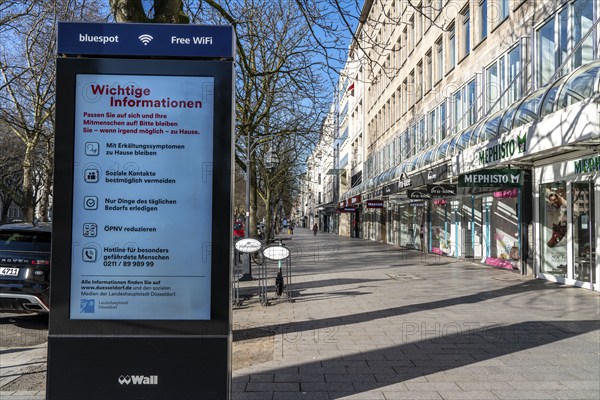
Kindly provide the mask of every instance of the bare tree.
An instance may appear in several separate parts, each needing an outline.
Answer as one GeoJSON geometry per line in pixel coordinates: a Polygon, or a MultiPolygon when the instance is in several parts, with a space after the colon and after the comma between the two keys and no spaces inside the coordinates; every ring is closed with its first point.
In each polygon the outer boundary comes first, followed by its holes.
{"type": "Polygon", "coordinates": [[[0,101],[3,106],[0,110],[0,122],[4,123],[24,144],[22,191],[22,197],[19,203],[23,209],[25,219],[33,221],[36,198],[36,154],[39,144],[52,135],[51,124],[54,114],[54,87],[55,69],[54,65],[55,53],[54,41],[47,40],[55,37],[56,16],[47,4],[37,4],[27,16],[15,21],[16,29],[13,36],[19,40],[11,52],[3,52],[0,68],[4,86],[0,92],[0,101]]]}
{"type": "MultiPolygon", "coordinates": [[[[146,10],[138,0],[124,1],[109,0],[116,21],[144,22],[166,20],[159,15],[162,9],[185,10],[193,23],[230,23],[235,29],[237,45],[236,118],[236,164],[250,182],[251,192],[250,220],[246,228],[254,234],[257,219],[256,214],[259,198],[263,203],[261,209],[270,207],[269,200],[265,198],[264,192],[258,193],[257,182],[270,182],[262,174],[269,174],[268,170],[259,168],[262,161],[261,155],[266,147],[280,142],[281,138],[295,135],[308,136],[316,134],[328,96],[323,94],[322,77],[315,71],[322,61],[317,59],[322,53],[313,42],[309,24],[298,8],[296,0],[279,0],[264,2],[244,0],[226,2],[212,0],[183,2],[175,0],[156,1],[146,10]]],[[[301,153],[306,147],[295,150],[301,153]]]]}
{"type": "Polygon", "coordinates": [[[116,22],[162,23],[189,23],[189,16],[183,12],[183,0],[154,0],[151,7],[145,8],[142,0],[109,0],[109,4],[114,18],[116,22]]]}
{"type": "Polygon", "coordinates": [[[12,135],[20,139],[23,145],[23,153],[20,165],[22,169],[22,190],[12,192],[12,200],[23,208],[25,219],[32,220],[36,217],[47,219],[51,195],[52,179],[55,96],[55,87],[56,29],[58,21],[75,20],[99,20],[99,8],[97,2],[60,0],[42,0],[33,2],[0,2],[0,11],[6,11],[5,7],[11,6],[11,13],[6,14],[7,23],[0,32],[0,122],[6,130],[5,134],[12,135]],[[41,202],[40,216],[35,215],[36,205],[41,202]]]}
{"type": "Polygon", "coordinates": [[[21,163],[24,153],[24,147],[22,141],[12,134],[4,124],[0,124],[0,202],[2,205],[0,212],[0,222],[6,222],[8,210],[12,203],[19,204],[22,197],[22,171],[21,163]]]}

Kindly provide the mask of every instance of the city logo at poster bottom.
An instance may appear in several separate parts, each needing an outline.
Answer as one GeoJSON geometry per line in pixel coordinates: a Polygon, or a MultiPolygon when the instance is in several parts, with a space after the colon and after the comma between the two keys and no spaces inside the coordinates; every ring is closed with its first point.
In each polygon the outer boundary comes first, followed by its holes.
{"type": "Polygon", "coordinates": [[[152,375],[148,376],[142,375],[121,375],[118,379],[119,384],[124,385],[158,385],[158,375],[152,375]]]}

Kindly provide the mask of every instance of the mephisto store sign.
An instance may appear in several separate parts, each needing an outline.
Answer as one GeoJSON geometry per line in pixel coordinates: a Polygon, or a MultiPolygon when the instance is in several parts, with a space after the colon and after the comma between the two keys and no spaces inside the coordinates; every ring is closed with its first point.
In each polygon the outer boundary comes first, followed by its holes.
{"type": "Polygon", "coordinates": [[[458,177],[458,187],[520,187],[522,184],[522,177],[521,170],[515,169],[489,169],[476,172],[464,174],[458,177]]]}

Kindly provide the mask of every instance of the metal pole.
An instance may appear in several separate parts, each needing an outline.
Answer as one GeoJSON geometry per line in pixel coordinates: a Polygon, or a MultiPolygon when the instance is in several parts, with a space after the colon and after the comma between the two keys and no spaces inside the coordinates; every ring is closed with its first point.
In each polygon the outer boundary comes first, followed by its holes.
{"type": "MultiPolygon", "coordinates": [[[[250,175],[251,167],[250,163],[251,153],[251,149],[250,132],[248,132],[247,139],[247,143],[246,176],[246,203],[245,226],[245,237],[248,238],[250,233],[250,175]]],[[[243,269],[243,275],[239,280],[245,281],[252,280],[251,262],[251,258],[250,253],[245,253],[244,263],[246,264],[246,268],[243,269]]]]}

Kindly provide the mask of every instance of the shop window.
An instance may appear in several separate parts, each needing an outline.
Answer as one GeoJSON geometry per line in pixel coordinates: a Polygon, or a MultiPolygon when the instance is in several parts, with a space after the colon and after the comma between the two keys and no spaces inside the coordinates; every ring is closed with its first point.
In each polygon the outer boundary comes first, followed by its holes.
{"type": "Polygon", "coordinates": [[[567,206],[566,181],[559,181],[540,185],[540,197],[541,201],[540,208],[540,246],[541,250],[540,259],[540,272],[548,274],[567,277],[567,206]]]}
{"type": "Polygon", "coordinates": [[[595,245],[593,209],[594,211],[594,186],[592,182],[585,181],[583,182],[574,182],[571,187],[572,197],[571,205],[572,209],[572,234],[573,238],[572,242],[574,259],[574,279],[586,282],[595,282],[595,256],[594,247],[595,245]]]}
{"type": "Polygon", "coordinates": [[[486,217],[483,223],[487,239],[486,264],[492,265],[504,268],[513,269],[518,268],[519,252],[518,219],[518,189],[507,189],[493,192],[491,196],[485,196],[482,203],[484,207],[489,207],[486,214],[486,217]]]}
{"type": "Polygon", "coordinates": [[[450,238],[451,216],[450,205],[448,201],[444,199],[436,199],[432,201],[431,210],[431,242],[430,244],[431,252],[437,254],[450,254],[450,238]]]}

